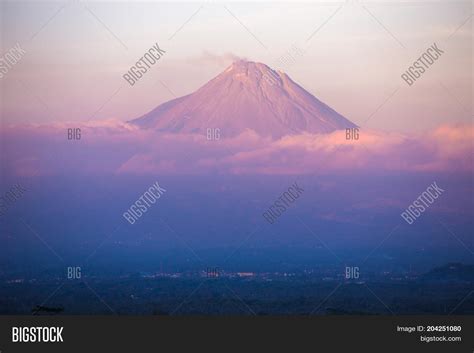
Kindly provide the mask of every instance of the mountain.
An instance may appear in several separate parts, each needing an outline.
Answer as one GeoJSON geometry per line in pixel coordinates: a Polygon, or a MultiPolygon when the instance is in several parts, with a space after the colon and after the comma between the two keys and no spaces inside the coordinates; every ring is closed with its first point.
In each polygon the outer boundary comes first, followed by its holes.
{"type": "Polygon", "coordinates": [[[220,74],[193,93],[164,103],[143,116],[129,122],[143,128],[151,128],[159,131],[172,132],[198,133],[205,134],[209,128],[218,128],[222,137],[231,137],[239,134],[247,129],[253,130],[261,136],[269,136],[273,138],[279,138],[285,135],[304,133],[326,133],[357,126],[319,100],[296,83],[285,73],[273,70],[265,64],[241,60],[235,62],[220,74]]]}

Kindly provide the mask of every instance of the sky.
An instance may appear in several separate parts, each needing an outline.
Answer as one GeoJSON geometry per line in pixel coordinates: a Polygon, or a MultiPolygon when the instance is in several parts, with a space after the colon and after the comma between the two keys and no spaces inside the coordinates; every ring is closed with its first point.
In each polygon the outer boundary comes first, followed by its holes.
{"type": "Polygon", "coordinates": [[[27,53],[0,81],[2,122],[6,124],[27,123],[39,124],[113,119],[127,121],[138,117],[170,99],[191,93],[225,69],[236,57],[261,62],[286,72],[300,85],[350,120],[363,127],[391,132],[422,132],[449,123],[470,123],[472,118],[472,15],[471,2],[454,2],[409,1],[393,2],[377,1],[362,3],[351,1],[343,4],[339,2],[273,3],[224,3],[217,1],[203,3],[127,2],[79,2],[1,1],[1,48],[2,55],[18,42],[27,53]],[[434,42],[445,52],[414,85],[408,86],[399,76],[434,42]],[[135,86],[129,86],[122,76],[156,42],[166,53],[135,86]],[[301,48],[305,53],[286,65],[274,64],[293,47],[301,48]]]}

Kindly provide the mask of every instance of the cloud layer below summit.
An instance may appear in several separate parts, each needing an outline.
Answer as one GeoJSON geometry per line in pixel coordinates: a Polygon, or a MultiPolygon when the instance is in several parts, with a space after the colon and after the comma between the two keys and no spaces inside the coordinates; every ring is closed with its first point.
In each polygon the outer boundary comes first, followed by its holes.
{"type": "Polygon", "coordinates": [[[360,173],[443,172],[456,173],[473,172],[472,152],[474,131],[472,126],[459,124],[455,125],[442,125],[425,133],[415,134],[389,133],[371,130],[361,130],[359,140],[346,140],[345,131],[338,131],[328,134],[311,134],[289,135],[275,140],[257,135],[254,131],[247,130],[235,137],[209,141],[204,134],[174,133],[161,133],[151,130],[144,130],[125,123],[110,120],[90,123],[81,127],[81,139],[76,141],[67,139],[68,124],[34,125],[18,125],[5,128],[1,131],[4,153],[2,158],[6,173],[19,176],[76,174],[83,175],[109,174],[136,175],[158,174],[177,175],[202,174],[317,174],[360,173]]]}

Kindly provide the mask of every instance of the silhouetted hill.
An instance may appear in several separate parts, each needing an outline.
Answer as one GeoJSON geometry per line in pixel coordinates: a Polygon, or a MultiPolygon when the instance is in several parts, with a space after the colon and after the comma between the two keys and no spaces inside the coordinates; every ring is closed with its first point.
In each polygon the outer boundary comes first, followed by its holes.
{"type": "Polygon", "coordinates": [[[447,263],[449,264],[440,267],[436,267],[427,273],[422,276],[422,280],[428,280],[432,281],[434,280],[445,281],[449,280],[456,281],[463,281],[474,282],[474,265],[467,265],[460,263],[447,263]]]}

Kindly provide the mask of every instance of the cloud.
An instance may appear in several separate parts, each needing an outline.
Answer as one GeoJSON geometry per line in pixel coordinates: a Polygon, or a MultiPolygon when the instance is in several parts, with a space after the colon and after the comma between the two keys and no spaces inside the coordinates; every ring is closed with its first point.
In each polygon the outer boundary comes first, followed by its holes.
{"type": "Polygon", "coordinates": [[[226,67],[236,61],[241,60],[248,60],[245,58],[229,52],[222,54],[215,54],[208,51],[203,51],[202,55],[194,59],[195,63],[199,65],[204,65],[208,64],[215,65],[221,67],[226,67]]]}
{"type": "Polygon", "coordinates": [[[167,174],[171,175],[188,174],[310,174],[430,172],[473,172],[472,158],[474,131],[471,125],[442,125],[433,130],[418,134],[403,134],[361,129],[358,140],[346,140],[345,131],[337,131],[330,134],[306,134],[286,136],[277,140],[261,137],[253,131],[248,130],[233,138],[210,141],[204,135],[160,133],[150,130],[143,130],[123,122],[110,120],[91,122],[81,125],[64,123],[45,126],[33,125],[9,126],[1,131],[4,142],[4,161],[7,171],[17,175],[27,175],[34,174],[47,175],[67,172],[83,174],[113,174],[128,175],[167,174]],[[81,128],[81,141],[67,140],[67,129],[72,126],[81,128]]]}

